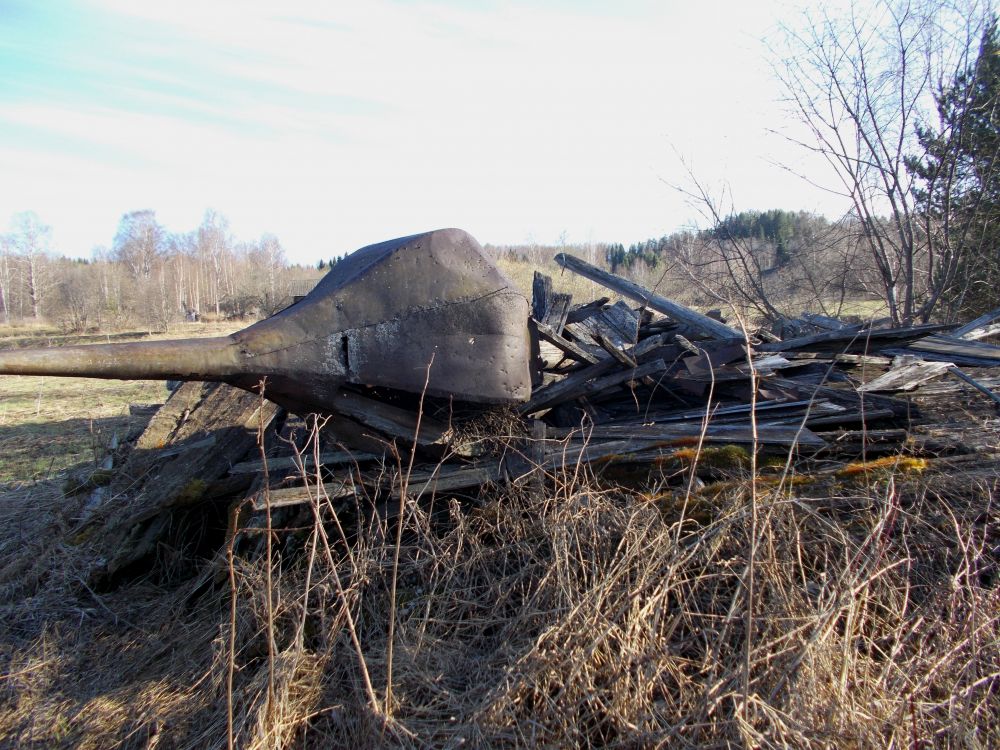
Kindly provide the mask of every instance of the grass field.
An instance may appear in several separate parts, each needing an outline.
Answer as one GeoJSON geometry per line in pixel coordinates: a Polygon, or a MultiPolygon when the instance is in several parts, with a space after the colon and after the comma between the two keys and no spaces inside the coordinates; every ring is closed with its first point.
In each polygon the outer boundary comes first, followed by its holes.
{"type": "MultiPolygon", "coordinates": [[[[114,434],[122,441],[132,431],[141,427],[141,421],[130,416],[129,404],[161,404],[169,394],[164,381],[129,381],[19,376],[1,376],[0,381],[0,484],[42,480],[55,477],[73,465],[102,459],[114,434]]],[[[186,324],[163,334],[66,335],[55,329],[39,326],[0,327],[0,349],[112,342],[223,335],[237,329],[235,324],[186,324]]]]}

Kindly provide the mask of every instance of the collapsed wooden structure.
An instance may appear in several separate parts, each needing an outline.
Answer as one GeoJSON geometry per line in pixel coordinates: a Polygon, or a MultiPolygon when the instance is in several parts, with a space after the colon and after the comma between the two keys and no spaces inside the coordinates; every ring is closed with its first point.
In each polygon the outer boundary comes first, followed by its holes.
{"type": "Polygon", "coordinates": [[[164,538],[184,533],[182,517],[193,508],[210,509],[221,529],[253,527],[255,514],[291,518],[321,505],[389,518],[401,508],[401,498],[421,501],[446,495],[471,497],[494,484],[509,484],[533,493],[558,472],[657,477],[664,484],[685,482],[692,454],[731,445],[734,466],[750,454],[786,457],[784,462],[847,460],[889,454],[938,455],[977,451],[976,440],[956,440],[940,418],[926,419],[910,394],[966,392],[991,408],[1000,402],[997,372],[969,374],[971,368],[1000,367],[1000,347],[980,341],[996,333],[999,311],[958,328],[936,325],[889,329],[806,314],[771,331],[746,331],[694,311],[573,257],[562,255],[556,261],[565,269],[588,277],[624,299],[612,303],[608,297],[576,305],[569,295],[553,292],[550,278],[535,275],[530,323],[535,336],[532,396],[520,406],[483,407],[435,395],[359,386],[339,392],[336,417],[296,417],[258,395],[216,383],[184,383],[157,413],[135,445],[122,449],[105,486],[78,485],[92,494],[76,532],[79,538],[100,539],[105,550],[97,578],[111,579],[163,551],[164,538]]]}

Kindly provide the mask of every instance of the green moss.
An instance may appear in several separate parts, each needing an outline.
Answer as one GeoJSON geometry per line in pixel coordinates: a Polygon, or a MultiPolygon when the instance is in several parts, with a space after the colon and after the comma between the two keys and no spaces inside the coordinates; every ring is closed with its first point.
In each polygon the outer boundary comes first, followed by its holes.
{"type": "Polygon", "coordinates": [[[192,479],[183,487],[176,497],[175,502],[180,505],[188,505],[196,503],[202,499],[208,486],[206,482],[200,479],[192,479]]]}
{"type": "Polygon", "coordinates": [[[748,451],[743,447],[731,444],[718,447],[709,447],[703,449],[699,458],[699,465],[711,469],[738,469],[750,467],[750,456],[748,451]]]}

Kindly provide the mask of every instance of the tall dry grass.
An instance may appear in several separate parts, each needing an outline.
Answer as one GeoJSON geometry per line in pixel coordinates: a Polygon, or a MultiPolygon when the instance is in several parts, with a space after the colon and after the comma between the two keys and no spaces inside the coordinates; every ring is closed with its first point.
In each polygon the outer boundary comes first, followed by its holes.
{"type": "Polygon", "coordinates": [[[1000,663],[996,465],[986,465],[963,477],[932,469],[924,476],[886,473],[775,483],[731,469],[729,478],[692,494],[682,477],[652,476],[630,486],[613,483],[573,465],[548,475],[543,498],[529,487],[496,486],[468,499],[408,498],[398,519],[388,506],[335,508],[318,490],[311,505],[274,513],[270,562],[261,519],[246,524],[195,579],[172,580],[167,566],[104,593],[86,586],[87,549],[65,541],[75,508],[54,494],[7,497],[1,506],[0,729],[5,747],[225,747],[231,732],[234,747],[933,747],[1000,746],[1000,663]]]}

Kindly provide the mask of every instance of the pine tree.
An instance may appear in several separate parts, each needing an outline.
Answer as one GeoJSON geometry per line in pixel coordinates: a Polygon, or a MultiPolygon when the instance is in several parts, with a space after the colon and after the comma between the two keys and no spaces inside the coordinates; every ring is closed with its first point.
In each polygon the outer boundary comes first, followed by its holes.
{"type": "Polygon", "coordinates": [[[917,133],[924,155],[922,159],[909,159],[908,166],[918,178],[921,187],[916,191],[919,207],[925,216],[927,229],[939,236],[940,256],[929,261],[937,264],[935,284],[953,313],[967,317],[997,306],[996,290],[1000,281],[1000,114],[1000,36],[995,17],[983,34],[977,59],[936,94],[939,128],[920,127],[917,133]]]}

